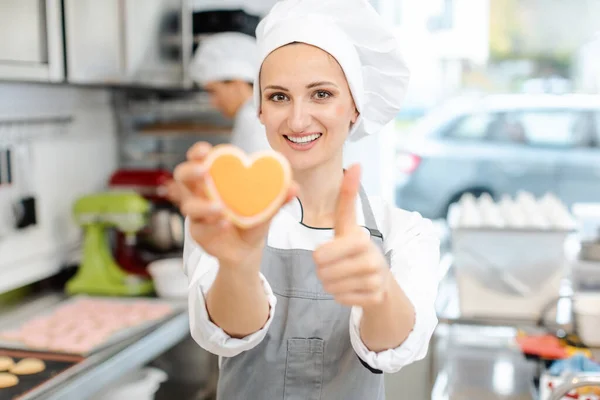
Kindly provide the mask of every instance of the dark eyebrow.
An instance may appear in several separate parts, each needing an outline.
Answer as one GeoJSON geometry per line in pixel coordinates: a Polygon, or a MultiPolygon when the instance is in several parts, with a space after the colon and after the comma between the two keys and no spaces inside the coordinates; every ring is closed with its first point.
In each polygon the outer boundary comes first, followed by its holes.
{"type": "MultiPolygon", "coordinates": [[[[338,87],[335,83],[328,81],[317,81],[319,82],[314,82],[307,85],[306,88],[309,89],[321,86],[326,86],[328,85],[333,86],[337,88],[338,87]]],[[[270,89],[272,90],[289,91],[288,89],[282,86],[276,85],[269,85],[265,87],[265,90],[270,89]]]]}
{"type": "Polygon", "coordinates": [[[337,88],[337,86],[335,83],[328,81],[317,81],[319,82],[314,82],[306,86],[307,89],[309,89],[320,86],[325,86],[329,85],[333,86],[337,88]]]}
{"type": "Polygon", "coordinates": [[[287,91],[289,90],[284,87],[276,85],[269,85],[265,87],[265,90],[269,89],[276,90],[287,91]]]}

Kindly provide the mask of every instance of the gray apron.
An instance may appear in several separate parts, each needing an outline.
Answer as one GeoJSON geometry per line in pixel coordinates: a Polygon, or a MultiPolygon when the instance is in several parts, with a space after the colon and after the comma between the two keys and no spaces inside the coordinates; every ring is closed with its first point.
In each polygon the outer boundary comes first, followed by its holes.
{"type": "MultiPolygon", "coordinates": [[[[273,320],[263,341],[254,348],[230,358],[223,358],[217,392],[217,400],[381,400],[385,398],[382,374],[378,371],[372,371],[358,358],[351,345],[349,330],[350,308],[337,303],[331,295],[325,292],[317,275],[311,251],[298,249],[284,250],[266,246],[262,260],[261,271],[268,281],[277,299],[273,320]]],[[[383,251],[383,237],[379,231],[367,197],[361,187],[360,193],[366,228],[370,231],[371,239],[383,251]]]]}

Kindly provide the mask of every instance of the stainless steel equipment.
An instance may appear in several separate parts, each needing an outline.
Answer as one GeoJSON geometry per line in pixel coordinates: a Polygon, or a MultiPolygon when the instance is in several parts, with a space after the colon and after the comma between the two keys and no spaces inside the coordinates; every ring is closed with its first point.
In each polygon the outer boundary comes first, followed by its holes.
{"type": "Polygon", "coordinates": [[[184,236],[184,218],[174,206],[165,205],[161,205],[154,208],[150,217],[147,241],[150,241],[153,246],[161,251],[170,251],[183,248],[184,236]]]}
{"type": "MultiPolygon", "coordinates": [[[[586,376],[588,377],[577,376],[573,377],[562,385],[556,388],[548,400],[562,400],[570,391],[574,389],[593,386],[600,387],[600,375],[596,376],[586,376]]],[[[540,400],[546,400],[545,398],[540,400]]]]}
{"type": "Polygon", "coordinates": [[[484,316],[538,318],[547,303],[558,296],[563,276],[568,265],[567,239],[574,230],[575,223],[562,203],[550,195],[538,200],[528,193],[521,193],[513,200],[507,197],[495,203],[490,196],[481,196],[478,200],[471,196],[463,196],[458,204],[452,207],[448,217],[452,233],[452,247],[462,315],[484,316]]]}

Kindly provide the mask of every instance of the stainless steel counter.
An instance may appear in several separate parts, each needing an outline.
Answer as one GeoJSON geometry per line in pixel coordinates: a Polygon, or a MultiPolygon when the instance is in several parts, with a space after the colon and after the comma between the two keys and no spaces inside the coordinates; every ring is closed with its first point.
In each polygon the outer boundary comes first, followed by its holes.
{"type": "MultiPolygon", "coordinates": [[[[117,380],[127,373],[145,365],[189,335],[189,317],[185,308],[156,326],[150,331],[143,332],[92,355],[79,364],[42,385],[21,400],[83,400],[90,397],[117,380]]],[[[52,305],[65,297],[59,294],[48,294],[24,303],[18,306],[30,313],[38,309],[52,305]]]]}
{"type": "Polygon", "coordinates": [[[514,340],[516,330],[512,328],[463,326],[455,325],[441,327],[442,332],[438,332],[438,346],[442,348],[443,355],[433,388],[431,398],[435,400],[535,400],[536,396],[533,382],[537,365],[527,361],[515,345],[514,340]]]}
{"type": "MultiPolygon", "coordinates": [[[[542,333],[564,329],[568,331],[573,328],[572,309],[572,301],[568,296],[572,294],[571,283],[565,280],[560,295],[565,297],[557,300],[554,307],[548,307],[548,311],[542,327],[536,320],[515,318],[465,317],[460,314],[458,292],[451,265],[451,257],[446,255],[442,260],[441,269],[447,274],[441,282],[436,305],[439,325],[431,344],[431,355],[430,362],[431,376],[435,377],[431,395],[432,400],[538,400],[538,395],[534,385],[534,378],[539,372],[540,365],[526,360],[516,345],[515,338],[519,329],[530,333],[542,333]]],[[[600,348],[591,350],[596,359],[600,359],[600,348]]]]}
{"type": "MultiPolygon", "coordinates": [[[[514,340],[519,329],[531,332],[543,332],[545,328],[539,327],[536,320],[515,318],[465,317],[460,314],[458,292],[451,265],[442,265],[447,274],[441,283],[436,304],[439,324],[431,343],[432,355],[430,362],[431,374],[434,378],[431,395],[432,400],[538,400],[533,381],[538,366],[534,363],[527,361],[518,348],[514,340]]],[[[559,322],[548,324],[554,327],[568,323],[569,306],[559,301],[557,310],[549,313],[547,320],[559,322]]],[[[451,258],[447,257],[442,262],[451,263],[451,258]]]]}

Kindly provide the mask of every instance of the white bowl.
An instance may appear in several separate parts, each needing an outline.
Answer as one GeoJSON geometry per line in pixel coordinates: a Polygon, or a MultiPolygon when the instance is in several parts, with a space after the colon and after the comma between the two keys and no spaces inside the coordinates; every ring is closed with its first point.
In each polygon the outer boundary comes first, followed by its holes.
{"type": "Polygon", "coordinates": [[[575,295],[574,303],[574,307],[576,318],[577,331],[582,341],[589,347],[600,347],[600,293],[579,293],[575,295]]]}
{"type": "Polygon", "coordinates": [[[170,258],[155,261],[149,264],[148,269],[149,272],[152,277],[157,294],[161,297],[175,299],[183,299],[187,298],[188,292],[188,279],[183,270],[183,258],[170,258]]]}
{"type": "Polygon", "coordinates": [[[143,369],[134,371],[123,377],[104,392],[94,397],[94,400],[151,400],[155,399],[155,394],[158,390],[161,383],[166,381],[168,377],[166,373],[160,369],[148,367],[143,369]]]}

